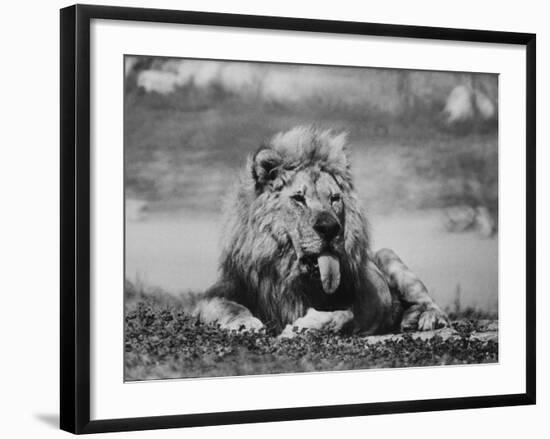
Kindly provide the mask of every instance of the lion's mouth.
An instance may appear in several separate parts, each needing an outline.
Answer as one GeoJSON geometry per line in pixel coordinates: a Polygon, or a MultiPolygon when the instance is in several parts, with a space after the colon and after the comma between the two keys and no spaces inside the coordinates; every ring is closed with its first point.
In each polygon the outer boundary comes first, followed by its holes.
{"type": "Polygon", "coordinates": [[[338,257],[332,253],[324,252],[317,255],[309,255],[305,256],[300,260],[308,267],[309,273],[320,280],[325,293],[330,294],[334,293],[337,289],[340,283],[340,263],[338,257]]]}

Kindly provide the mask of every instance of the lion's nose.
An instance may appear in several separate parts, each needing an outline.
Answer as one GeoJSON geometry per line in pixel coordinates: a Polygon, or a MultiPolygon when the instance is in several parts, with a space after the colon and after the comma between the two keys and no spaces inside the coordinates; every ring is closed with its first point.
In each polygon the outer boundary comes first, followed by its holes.
{"type": "Polygon", "coordinates": [[[318,216],[314,225],[313,226],[314,230],[325,240],[329,241],[336,237],[340,230],[340,226],[337,220],[331,215],[323,212],[318,216]]]}

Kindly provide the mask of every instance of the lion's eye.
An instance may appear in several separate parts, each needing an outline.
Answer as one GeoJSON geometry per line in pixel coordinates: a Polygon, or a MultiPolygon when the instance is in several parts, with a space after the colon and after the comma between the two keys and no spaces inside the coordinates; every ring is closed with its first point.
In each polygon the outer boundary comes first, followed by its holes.
{"type": "Polygon", "coordinates": [[[331,203],[335,203],[340,201],[341,199],[341,195],[339,194],[333,194],[330,199],[331,203]]]}
{"type": "Polygon", "coordinates": [[[301,194],[293,194],[291,197],[293,200],[297,202],[305,205],[306,203],[305,197],[301,194]]]}

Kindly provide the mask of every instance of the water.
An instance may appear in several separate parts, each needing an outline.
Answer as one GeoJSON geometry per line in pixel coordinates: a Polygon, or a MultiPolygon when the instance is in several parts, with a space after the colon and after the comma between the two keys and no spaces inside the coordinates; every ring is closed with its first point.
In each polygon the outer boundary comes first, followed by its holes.
{"type": "MultiPolygon", "coordinates": [[[[446,232],[442,226],[441,213],[436,210],[395,214],[370,218],[374,248],[391,247],[413,271],[417,273],[426,285],[437,302],[444,307],[453,305],[458,290],[462,306],[471,306],[490,311],[496,311],[498,302],[498,240],[479,237],[475,232],[456,234],[446,232]]],[[[159,217],[153,217],[140,221],[128,221],[126,229],[126,277],[131,280],[139,280],[148,285],[160,287],[172,293],[204,290],[217,279],[217,264],[219,253],[219,237],[221,225],[212,215],[192,217],[182,214],[159,217]]]]}

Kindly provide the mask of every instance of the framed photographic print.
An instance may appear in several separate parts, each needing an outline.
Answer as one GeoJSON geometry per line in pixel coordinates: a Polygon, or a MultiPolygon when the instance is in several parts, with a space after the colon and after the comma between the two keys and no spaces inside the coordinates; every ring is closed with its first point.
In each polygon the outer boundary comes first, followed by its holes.
{"type": "Polygon", "coordinates": [[[531,404],[535,404],[535,40],[533,34],[195,12],[76,5],[61,10],[61,428],[74,433],[86,433],[531,404]]]}

